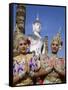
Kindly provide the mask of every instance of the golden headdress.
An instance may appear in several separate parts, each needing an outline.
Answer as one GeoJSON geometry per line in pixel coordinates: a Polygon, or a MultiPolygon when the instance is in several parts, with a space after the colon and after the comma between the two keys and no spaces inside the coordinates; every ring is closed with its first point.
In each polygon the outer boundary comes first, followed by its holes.
{"type": "Polygon", "coordinates": [[[54,36],[51,43],[54,43],[52,42],[57,41],[59,45],[59,49],[61,49],[63,42],[62,44],[61,35],[60,36],[61,32],[59,31],[56,36],[54,36]]]}

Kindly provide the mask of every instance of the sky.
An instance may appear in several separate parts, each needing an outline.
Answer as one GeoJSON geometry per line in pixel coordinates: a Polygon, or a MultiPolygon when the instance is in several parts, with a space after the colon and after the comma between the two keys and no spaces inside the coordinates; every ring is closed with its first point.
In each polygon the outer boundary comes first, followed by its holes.
{"type": "MultiPolygon", "coordinates": [[[[41,29],[40,33],[43,39],[45,36],[48,36],[48,44],[49,54],[51,51],[50,46],[52,38],[57,34],[57,31],[58,33],[61,27],[61,36],[63,43],[62,49],[58,52],[58,56],[63,57],[65,57],[65,8],[63,7],[49,6],[39,6],[35,5],[37,6],[31,5],[26,5],[26,13],[25,28],[25,33],[26,35],[31,34],[33,34],[32,29],[32,25],[35,20],[36,20],[37,14],[39,17],[41,25],[41,29]]],[[[16,19],[16,3],[14,6],[14,25],[15,27],[16,19]]]]}

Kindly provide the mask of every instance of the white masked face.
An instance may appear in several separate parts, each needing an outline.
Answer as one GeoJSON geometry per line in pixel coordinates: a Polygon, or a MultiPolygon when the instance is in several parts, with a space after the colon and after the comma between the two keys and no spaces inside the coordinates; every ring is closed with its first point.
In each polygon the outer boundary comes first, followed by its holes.
{"type": "Polygon", "coordinates": [[[33,29],[34,33],[35,31],[39,33],[41,29],[41,24],[40,23],[36,23],[34,24],[33,25],[33,29]]]}

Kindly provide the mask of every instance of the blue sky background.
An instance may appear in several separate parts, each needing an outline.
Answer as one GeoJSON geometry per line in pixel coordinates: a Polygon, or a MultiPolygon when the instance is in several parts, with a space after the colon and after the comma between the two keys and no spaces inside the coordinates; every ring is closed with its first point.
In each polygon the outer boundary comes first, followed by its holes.
{"type": "MultiPolygon", "coordinates": [[[[46,6],[40,6],[26,5],[26,14],[25,29],[25,33],[26,35],[31,34],[33,34],[32,29],[32,24],[35,20],[38,13],[39,16],[41,25],[41,35],[44,39],[45,36],[48,36],[48,42],[49,54],[51,51],[50,52],[51,48],[50,50],[50,44],[53,37],[54,36],[57,34],[57,31],[58,33],[61,26],[61,37],[63,41],[63,45],[62,49],[58,52],[58,56],[63,57],[65,57],[65,8],[64,7],[60,7],[46,6]]],[[[16,3],[14,6],[14,27],[16,23],[16,3]]]]}

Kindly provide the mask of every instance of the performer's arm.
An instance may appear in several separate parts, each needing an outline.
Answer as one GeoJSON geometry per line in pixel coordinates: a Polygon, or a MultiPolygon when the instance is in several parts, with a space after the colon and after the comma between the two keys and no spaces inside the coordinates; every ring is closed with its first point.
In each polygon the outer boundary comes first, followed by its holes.
{"type": "Polygon", "coordinates": [[[41,64],[41,69],[40,67],[39,71],[35,72],[34,71],[32,76],[35,77],[37,77],[49,74],[52,70],[54,68],[50,65],[49,64],[51,63],[45,63],[47,64],[43,67],[42,61],[41,64]]]}
{"type": "Polygon", "coordinates": [[[46,75],[50,72],[51,72],[52,69],[48,70],[46,70],[42,68],[37,72],[34,72],[34,73],[33,77],[37,77],[41,76],[46,75]]]}

